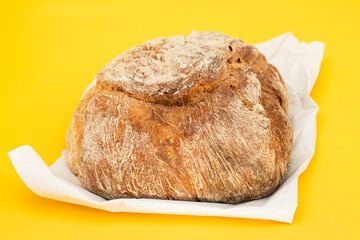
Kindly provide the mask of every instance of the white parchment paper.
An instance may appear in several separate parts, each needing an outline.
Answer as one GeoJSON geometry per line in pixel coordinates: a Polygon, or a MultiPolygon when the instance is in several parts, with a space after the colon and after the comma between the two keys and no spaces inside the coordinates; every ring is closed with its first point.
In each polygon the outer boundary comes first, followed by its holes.
{"type": "Polygon", "coordinates": [[[289,101],[289,118],[292,124],[294,132],[294,144],[289,168],[283,183],[274,194],[268,197],[235,205],[231,204],[178,201],[172,200],[137,199],[126,199],[106,200],[82,188],[77,178],[70,170],[66,161],[66,150],[62,150],[62,156],[49,168],[37,153],[29,146],[22,146],[8,153],[11,160],[18,174],[29,189],[40,196],[113,212],[131,212],[213,216],[265,219],[291,223],[297,206],[297,193],[298,177],[307,167],[314,153],[316,136],[316,115],[319,108],[309,95],[318,75],[325,45],[321,42],[301,43],[290,33],[286,33],[270,40],[256,45],[260,51],[265,55],[269,62],[276,66],[283,78],[287,86],[289,101]]]}

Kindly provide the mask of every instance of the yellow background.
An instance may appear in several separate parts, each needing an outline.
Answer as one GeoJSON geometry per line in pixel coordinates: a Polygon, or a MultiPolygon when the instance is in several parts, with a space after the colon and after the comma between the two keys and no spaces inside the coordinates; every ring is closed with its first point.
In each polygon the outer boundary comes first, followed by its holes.
{"type": "Polygon", "coordinates": [[[360,139],[360,30],[360,1],[245,1],[151,1],[145,2],[129,1],[7,1],[1,5],[0,112],[0,227],[1,239],[33,239],[104,238],[189,239],[360,239],[360,139]],[[126,213],[111,213],[41,198],[29,191],[16,173],[6,153],[15,148],[25,144],[31,145],[50,166],[59,156],[61,149],[65,148],[64,136],[74,111],[85,88],[101,68],[114,57],[130,47],[160,36],[183,35],[189,34],[191,30],[204,31],[214,30],[240,38],[249,43],[258,43],[289,31],[302,41],[320,40],[326,44],[324,58],[318,80],[311,94],[320,107],[318,118],[318,135],[315,155],[305,173],[300,176],[298,205],[293,224],[287,224],[270,221],[225,218],[126,213]]]}

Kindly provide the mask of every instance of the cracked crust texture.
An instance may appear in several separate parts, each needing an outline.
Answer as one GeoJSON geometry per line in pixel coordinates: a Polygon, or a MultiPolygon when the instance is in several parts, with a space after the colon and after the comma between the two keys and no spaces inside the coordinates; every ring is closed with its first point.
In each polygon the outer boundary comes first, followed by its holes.
{"type": "Polygon", "coordinates": [[[267,196],[275,191],[281,183],[288,168],[293,141],[292,128],[287,116],[288,108],[287,90],[279,73],[254,46],[244,43],[239,39],[227,36],[217,32],[193,32],[188,36],[179,36],[152,40],[128,50],[111,61],[98,73],[96,86],[86,93],[75,112],[66,137],[68,163],[72,171],[78,176],[82,187],[107,199],[122,198],[147,198],[232,203],[238,203],[267,196]]]}

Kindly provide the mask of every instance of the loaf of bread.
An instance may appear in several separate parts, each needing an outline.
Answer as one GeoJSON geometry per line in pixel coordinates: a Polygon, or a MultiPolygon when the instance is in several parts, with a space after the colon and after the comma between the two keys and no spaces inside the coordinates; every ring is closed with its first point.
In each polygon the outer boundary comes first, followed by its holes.
{"type": "Polygon", "coordinates": [[[187,36],[178,36],[166,38],[158,38],[129,49],[107,64],[97,75],[96,86],[86,93],[75,112],[66,137],[68,163],[73,173],[77,175],[82,187],[107,199],[124,198],[143,198],[232,203],[238,203],[267,196],[274,192],[280,185],[288,168],[293,141],[292,128],[287,116],[288,108],[287,90],[279,73],[254,46],[245,43],[238,39],[216,32],[194,32],[187,36]]]}

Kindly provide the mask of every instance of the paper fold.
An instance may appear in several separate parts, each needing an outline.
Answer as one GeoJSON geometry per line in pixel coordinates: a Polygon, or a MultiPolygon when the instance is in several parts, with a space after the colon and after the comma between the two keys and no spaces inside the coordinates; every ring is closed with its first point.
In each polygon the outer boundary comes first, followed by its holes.
{"type": "Polygon", "coordinates": [[[72,174],[66,162],[66,151],[62,150],[62,156],[49,168],[35,151],[29,146],[22,146],[8,153],[14,167],[26,186],[39,196],[100,209],[112,212],[132,212],[191,215],[215,216],[266,219],[291,223],[297,206],[297,195],[298,177],[307,167],[315,151],[316,129],[316,115],[319,108],[309,95],[318,75],[325,45],[321,42],[301,43],[290,33],[286,33],[270,40],[256,45],[269,61],[278,69],[284,80],[288,89],[289,105],[289,118],[294,128],[294,144],[289,168],[283,183],[275,193],[268,197],[235,205],[231,204],[178,201],[172,200],[138,199],[124,199],[106,200],[82,188],[76,176],[72,174]]]}

